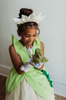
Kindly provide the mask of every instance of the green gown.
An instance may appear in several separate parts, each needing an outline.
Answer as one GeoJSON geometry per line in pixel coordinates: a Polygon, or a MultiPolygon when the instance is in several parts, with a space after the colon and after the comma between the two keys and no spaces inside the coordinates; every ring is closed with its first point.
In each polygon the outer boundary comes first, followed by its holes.
{"type": "MultiPolygon", "coordinates": [[[[51,100],[50,96],[50,92],[53,96],[54,94],[51,88],[52,87],[52,83],[49,77],[49,75],[45,67],[42,68],[44,69],[40,71],[34,68],[34,66],[31,66],[31,67],[28,72],[27,72],[23,74],[18,74],[15,69],[16,68],[12,67],[7,78],[6,83],[6,95],[7,95],[13,91],[20,83],[24,78],[26,79],[29,84],[33,89],[36,93],[37,93],[43,98],[46,100],[51,100]]],[[[19,56],[23,64],[25,64],[30,57],[27,51],[19,41],[12,35],[12,43],[14,46],[16,52],[19,56]]],[[[32,50],[32,54],[35,54],[35,49],[38,48],[40,49],[40,40],[39,35],[36,40],[37,41],[34,41],[32,50]]]]}

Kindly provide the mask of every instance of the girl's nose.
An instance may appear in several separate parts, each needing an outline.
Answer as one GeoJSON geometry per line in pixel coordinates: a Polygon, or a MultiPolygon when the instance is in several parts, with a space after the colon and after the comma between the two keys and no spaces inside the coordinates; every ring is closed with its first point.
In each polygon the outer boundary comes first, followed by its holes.
{"type": "Polygon", "coordinates": [[[30,36],[29,41],[33,41],[33,38],[31,37],[30,36]]]}

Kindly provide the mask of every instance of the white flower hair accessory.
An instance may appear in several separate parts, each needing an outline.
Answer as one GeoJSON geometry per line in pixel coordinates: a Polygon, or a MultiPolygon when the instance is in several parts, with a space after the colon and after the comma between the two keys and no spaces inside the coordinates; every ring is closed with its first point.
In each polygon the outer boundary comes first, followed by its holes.
{"type": "Polygon", "coordinates": [[[23,24],[27,22],[36,22],[38,24],[44,20],[45,16],[45,15],[41,17],[41,14],[43,13],[41,13],[36,16],[35,17],[35,13],[30,14],[28,17],[26,15],[22,15],[22,17],[20,18],[13,18],[14,22],[17,24],[23,24]]]}

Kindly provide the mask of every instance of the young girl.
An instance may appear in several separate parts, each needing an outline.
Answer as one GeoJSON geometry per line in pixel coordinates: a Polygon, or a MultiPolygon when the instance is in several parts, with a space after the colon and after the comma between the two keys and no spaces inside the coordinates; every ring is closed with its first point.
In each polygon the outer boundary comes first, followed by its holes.
{"type": "Polygon", "coordinates": [[[12,34],[12,43],[9,48],[9,51],[12,62],[14,67],[11,68],[13,69],[11,69],[6,81],[6,100],[55,100],[54,97],[53,87],[52,82],[49,77],[49,75],[46,70],[44,66],[44,64],[40,67],[42,68],[36,68],[27,62],[27,60],[31,57],[32,57],[33,53],[34,55],[35,53],[36,48],[39,48],[40,49],[43,56],[44,56],[44,46],[43,42],[40,41],[39,34],[40,31],[38,27],[39,24],[43,19],[40,14],[36,16],[34,15],[36,14],[34,14],[32,9],[21,8],[20,10],[19,17],[18,19],[13,19],[17,25],[17,31],[18,35],[22,38],[18,41],[12,34]],[[38,34],[37,31],[37,30],[39,30],[38,34]]]}

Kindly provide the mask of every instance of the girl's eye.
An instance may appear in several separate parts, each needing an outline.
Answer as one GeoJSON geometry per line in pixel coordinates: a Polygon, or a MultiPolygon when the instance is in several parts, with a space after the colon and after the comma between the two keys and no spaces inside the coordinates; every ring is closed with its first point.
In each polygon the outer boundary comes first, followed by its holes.
{"type": "Polygon", "coordinates": [[[36,34],[32,36],[36,37],[38,35],[36,34]]]}
{"type": "Polygon", "coordinates": [[[24,37],[28,37],[30,36],[26,36],[24,37]]]}

